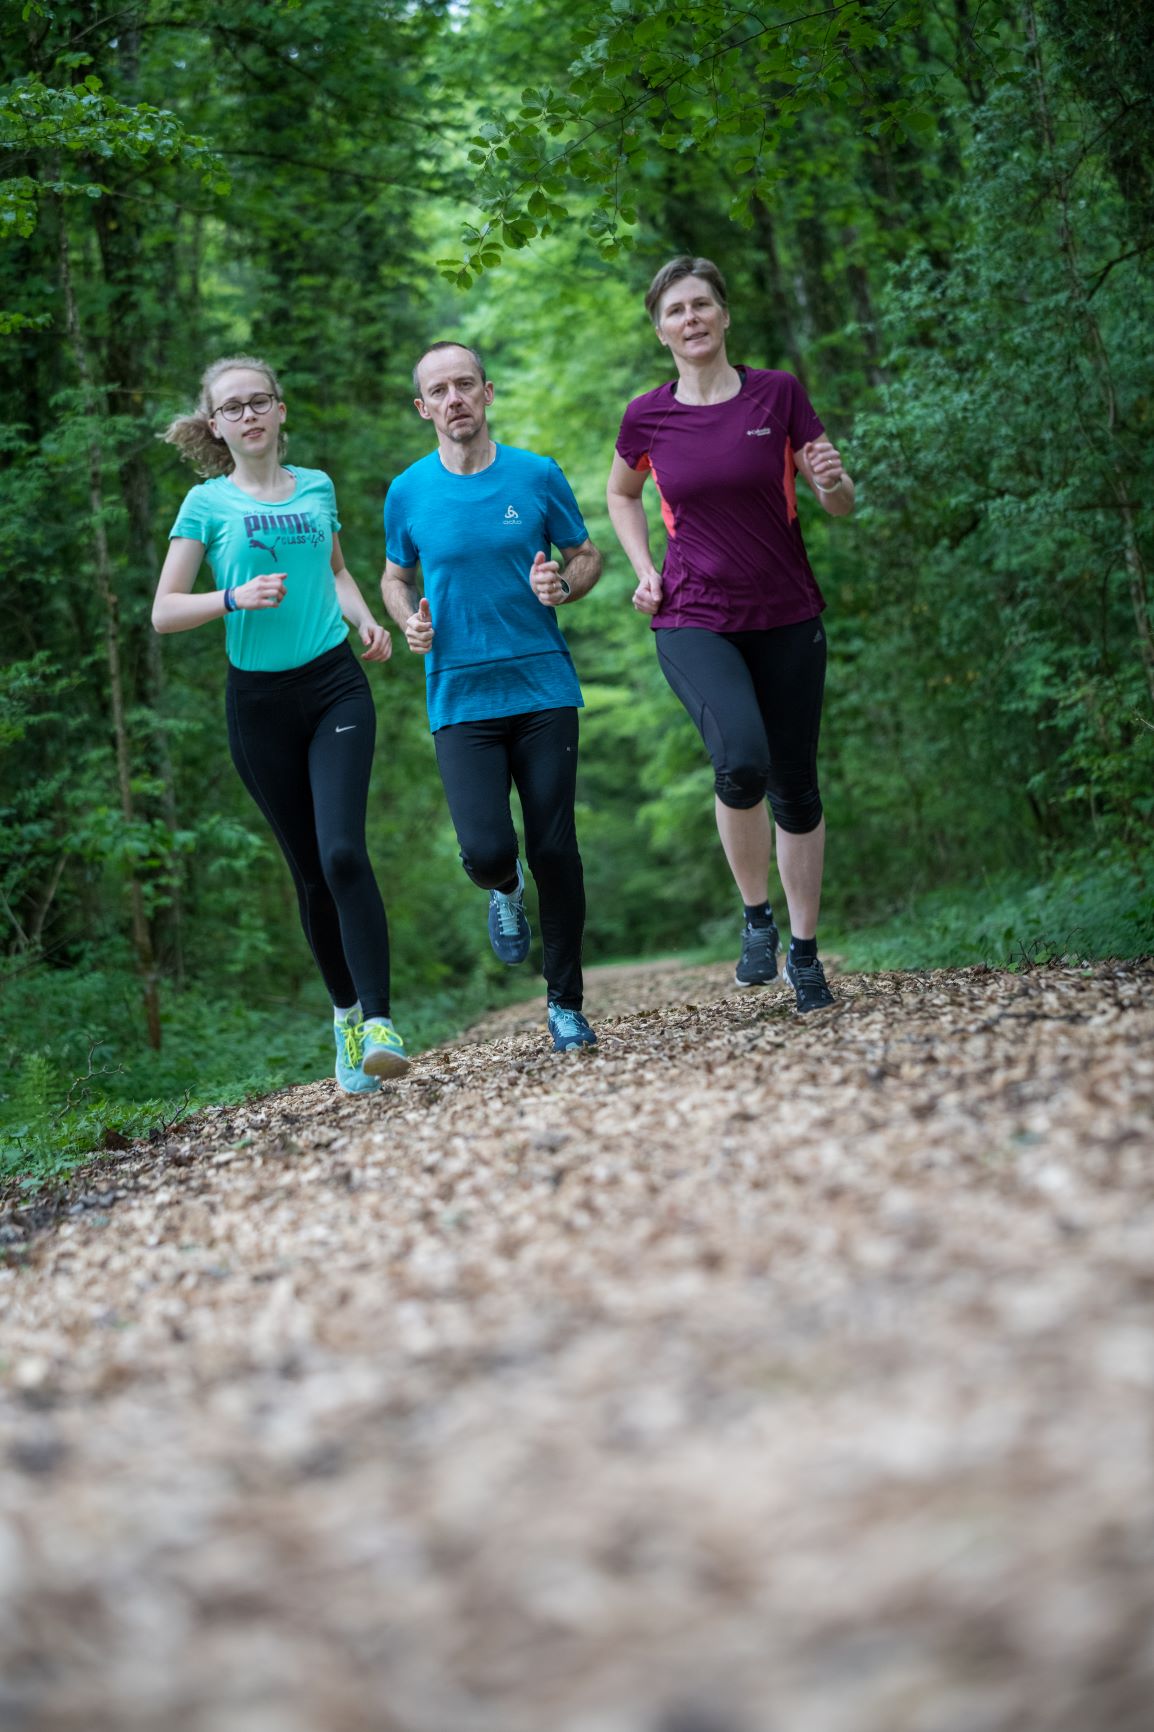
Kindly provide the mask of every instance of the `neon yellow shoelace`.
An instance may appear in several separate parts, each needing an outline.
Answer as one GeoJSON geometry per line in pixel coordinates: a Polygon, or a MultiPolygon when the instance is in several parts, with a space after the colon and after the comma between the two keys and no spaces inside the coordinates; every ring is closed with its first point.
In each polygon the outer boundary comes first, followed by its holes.
{"type": "Polygon", "coordinates": [[[334,1026],[338,1037],[342,1042],[345,1060],[350,1067],[355,1069],[360,1065],[363,1051],[363,1024],[350,1018],[343,1021],[335,1022],[334,1026]]]}
{"type": "Polygon", "coordinates": [[[385,1022],[371,1022],[362,1026],[362,1034],[365,1041],[371,1040],[376,1045],[395,1050],[403,1050],[403,1040],[397,1031],[385,1022]]]}

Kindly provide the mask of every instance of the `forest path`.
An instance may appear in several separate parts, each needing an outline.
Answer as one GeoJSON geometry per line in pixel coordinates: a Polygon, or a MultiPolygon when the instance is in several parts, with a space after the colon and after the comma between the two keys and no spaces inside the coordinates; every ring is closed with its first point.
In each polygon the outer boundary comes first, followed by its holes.
{"type": "Polygon", "coordinates": [[[346,1100],[326,1082],[202,1117],[156,1148],[86,1172],[58,1208],[9,1214],[0,1287],[0,1728],[57,1732],[1037,1732],[1147,1732],[1154,1677],[1154,962],[1092,968],[842,977],[837,1011],[802,1021],[779,992],[735,992],[729,967],[595,972],[599,1054],[547,1055],[539,1005],[502,1013],[479,1040],[423,1055],[408,1080],[369,1100],[346,1100]]]}

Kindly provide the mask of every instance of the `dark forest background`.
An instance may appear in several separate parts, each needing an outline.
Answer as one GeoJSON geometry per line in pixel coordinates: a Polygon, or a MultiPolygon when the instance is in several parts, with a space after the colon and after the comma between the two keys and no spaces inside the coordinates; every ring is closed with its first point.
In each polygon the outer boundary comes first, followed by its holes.
{"type": "MultiPolygon", "coordinates": [[[[481,346],[496,386],[496,436],[558,457],[609,560],[599,590],[564,620],[587,697],[579,819],[590,894],[589,961],[733,943],[738,910],[713,830],[709,777],[698,741],[661,679],[604,511],[604,481],[623,404],[667,375],[640,301],[651,272],[676,250],[713,256],[731,283],[732,358],[797,372],[859,481],[856,517],[832,524],[811,503],[804,530],[830,609],[831,670],[822,771],[831,834],[825,928],[857,964],[1076,962],[1154,945],[1150,840],[1154,802],[1154,438],[1154,32],[1143,0],[951,0],[750,7],[719,0],[334,4],[334,0],[131,0],[113,7],[16,1],[0,26],[0,991],[0,1165],[45,1165],[173,1116],[185,1105],[322,1073],[329,1061],[325,999],[299,933],[287,874],[226,757],[219,630],[156,638],[148,611],[169,527],[191,476],[156,436],[219,353],[266,354],[285,381],[292,457],[334,475],[351,569],[378,611],[382,501],[390,478],[429,447],[407,377],[427,341],[453,335],[481,346]]],[[[487,954],[483,900],[460,873],[425,724],[422,670],[397,633],[393,663],[372,675],[381,717],[370,838],[394,926],[397,1023],[416,1044],[444,1035],[511,985],[487,954]]]]}

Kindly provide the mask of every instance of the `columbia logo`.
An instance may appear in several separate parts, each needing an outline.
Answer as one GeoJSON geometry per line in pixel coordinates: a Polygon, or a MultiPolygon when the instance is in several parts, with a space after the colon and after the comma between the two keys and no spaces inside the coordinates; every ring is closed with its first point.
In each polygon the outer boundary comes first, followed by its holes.
{"type": "Polygon", "coordinates": [[[514,506],[509,505],[506,511],[504,520],[509,523],[519,523],[520,519],[519,515],[514,506]]]}
{"type": "Polygon", "coordinates": [[[773,428],[763,428],[747,429],[747,436],[756,437],[770,436],[773,432],[773,428]]]}

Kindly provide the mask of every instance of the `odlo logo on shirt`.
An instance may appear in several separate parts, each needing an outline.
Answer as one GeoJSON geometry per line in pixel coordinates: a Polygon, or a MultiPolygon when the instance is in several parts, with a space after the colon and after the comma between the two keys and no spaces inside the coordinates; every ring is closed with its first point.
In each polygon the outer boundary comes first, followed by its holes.
{"type": "Polygon", "coordinates": [[[507,524],[512,525],[519,525],[521,521],[520,517],[514,506],[510,503],[505,512],[503,521],[507,524]]]}

